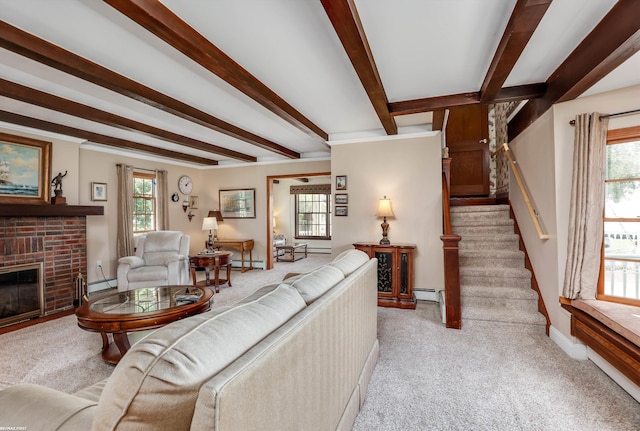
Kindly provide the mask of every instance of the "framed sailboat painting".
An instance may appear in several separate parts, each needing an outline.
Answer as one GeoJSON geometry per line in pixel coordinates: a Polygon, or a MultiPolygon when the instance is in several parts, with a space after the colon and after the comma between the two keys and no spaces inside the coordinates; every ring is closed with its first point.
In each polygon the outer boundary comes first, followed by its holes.
{"type": "Polygon", "coordinates": [[[48,204],[50,193],[51,157],[51,143],[8,134],[0,133],[0,203],[21,204],[48,204]]]}

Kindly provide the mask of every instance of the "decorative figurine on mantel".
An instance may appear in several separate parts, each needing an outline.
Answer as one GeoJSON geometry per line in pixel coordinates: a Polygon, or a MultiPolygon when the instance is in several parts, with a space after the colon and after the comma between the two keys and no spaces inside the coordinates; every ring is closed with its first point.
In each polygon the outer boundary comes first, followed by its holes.
{"type": "Polygon", "coordinates": [[[63,193],[62,188],[62,179],[67,175],[68,171],[63,174],[61,172],[53,178],[51,184],[53,187],[54,195],[51,199],[51,204],[58,205],[66,205],[66,198],[61,194],[63,193]]]}

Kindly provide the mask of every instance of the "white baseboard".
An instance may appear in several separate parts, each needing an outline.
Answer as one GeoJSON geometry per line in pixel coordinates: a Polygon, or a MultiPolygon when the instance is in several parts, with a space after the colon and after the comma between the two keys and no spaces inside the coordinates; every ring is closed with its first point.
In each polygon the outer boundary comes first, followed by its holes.
{"type": "MultiPolygon", "coordinates": [[[[255,269],[265,269],[265,261],[261,260],[253,260],[252,265],[249,265],[249,261],[245,261],[245,269],[251,266],[255,269]]],[[[236,269],[240,269],[242,266],[242,261],[240,260],[232,260],[231,264],[232,268],[236,269]]]]}
{"type": "Polygon", "coordinates": [[[439,302],[439,297],[438,292],[432,289],[414,289],[414,293],[417,300],[422,300],[426,301],[439,302]]]}
{"type": "Polygon", "coordinates": [[[640,403],[640,387],[634,383],[593,350],[581,343],[574,343],[551,325],[549,334],[550,338],[569,356],[574,359],[583,360],[590,360],[621,387],[635,399],[640,403]]]}
{"type": "Polygon", "coordinates": [[[588,356],[591,361],[595,364],[606,374],[628,393],[637,401],[640,402],[640,388],[603,358],[590,348],[587,348],[588,356]]]}
{"type": "Polygon", "coordinates": [[[117,280],[115,279],[112,279],[108,280],[100,281],[89,283],[87,286],[87,292],[90,293],[112,288],[117,287],[117,280]]]}
{"type": "Polygon", "coordinates": [[[574,359],[581,360],[587,360],[588,358],[586,345],[579,343],[575,343],[564,335],[557,329],[553,326],[550,326],[549,333],[549,337],[569,356],[574,359]]]}

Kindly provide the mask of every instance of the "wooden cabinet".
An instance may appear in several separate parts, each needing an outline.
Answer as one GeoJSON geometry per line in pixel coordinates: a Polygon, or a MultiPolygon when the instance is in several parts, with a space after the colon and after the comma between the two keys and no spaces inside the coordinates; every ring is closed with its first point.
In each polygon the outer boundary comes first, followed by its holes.
{"type": "Polygon", "coordinates": [[[413,265],[414,253],[416,248],[415,244],[397,244],[381,245],[377,243],[354,243],[354,247],[367,253],[370,258],[378,258],[378,306],[414,309],[416,308],[416,301],[413,290],[413,265]]]}

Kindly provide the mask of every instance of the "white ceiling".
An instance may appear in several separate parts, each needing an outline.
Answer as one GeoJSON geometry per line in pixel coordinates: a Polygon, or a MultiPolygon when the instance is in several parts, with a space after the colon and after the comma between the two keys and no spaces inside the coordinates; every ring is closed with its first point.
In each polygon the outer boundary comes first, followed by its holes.
{"type": "MultiPolygon", "coordinates": [[[[322,5],[319,0],[162,0],[163,4],[329,135],[329,142],[346,137],[387,135],[322,5]]],[[[303,132],[213,74],[104,2],[81,0],[0,0],[1,20],[234,125],[300,153],[302,159],[329,158],[331,148],[323,140],[303,132]]],[[[389,102],[478,91],[515,5],[516,0],[402,0],[386,1],[354,0],[389,102]]],[[[18,83],[170,131],[254,156],[264,162],[288,160],[283,156],[201,126],[14,53],[0,47],[0,77],[18,83]]],[[[543,82],[615,4],[615,0],[557,0],[552,3],[504,86],[543,82]]],[[[172,143],[137,132],[100,124],[0,96],[0,109],[144,144],[218,160],[221,165],[247,163],[172,143]]],[[[587,94],[640,84],[640,58],[637,54],[589,90],[587,94]]],[[[431,113],[395,117],[400,133],[431,129],[431,113]]]]}

